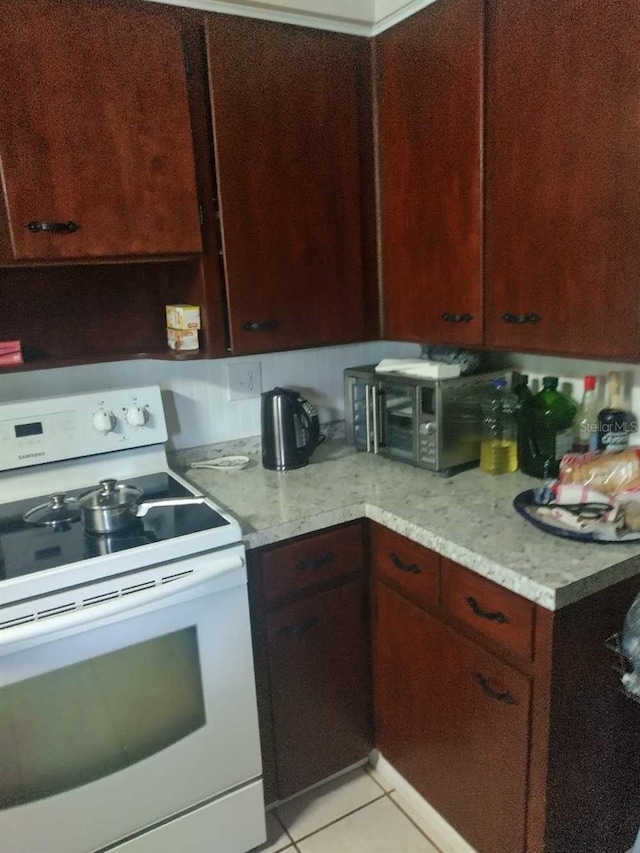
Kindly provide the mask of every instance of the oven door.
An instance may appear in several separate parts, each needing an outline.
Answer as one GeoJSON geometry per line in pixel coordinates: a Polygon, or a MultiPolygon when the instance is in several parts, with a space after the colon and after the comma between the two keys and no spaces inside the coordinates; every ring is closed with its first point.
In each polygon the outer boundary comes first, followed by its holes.
{"type": "Polygon", "coordinates": [[[418,421],[417,412],[418,407],[417,400],[418,389],[415,383],[385,379],[382,389],[383,424],[386,446],[385,452],[389,457],[414,463],[417,457],[416,449],[417,441],[416,421],[418,421]]]}
{"type": "MultiPolygon", "coordinates": [[[[180,813],[182,822],[185,811],[251,787],[255,792],[261,770],[246,581],[242,546],[235,547],[112,579],[36,601],[38,619],[0,630],[0,845],[4,853],[84,853],[99,850],[180,813]]],[[[240,853],[264,839],[264,811],[259,796],[253,813],[243,814],[247,837],[238,843],[218,837],[219,849],[240,853]]],[[[216,837],[217,825],[206,827],[210,837],[216,837]]],[[[158,833],[154,849],[165,850],[158,833]]]]}

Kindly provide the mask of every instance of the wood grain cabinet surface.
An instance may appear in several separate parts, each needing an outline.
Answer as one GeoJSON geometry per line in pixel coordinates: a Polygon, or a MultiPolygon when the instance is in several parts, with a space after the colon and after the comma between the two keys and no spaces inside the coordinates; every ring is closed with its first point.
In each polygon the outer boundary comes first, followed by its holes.
{"type": "Polygon", "coordinates": [[[540,2],[536,0],[489,0],[487,6],[485,152],[485,317],[487,345],[510,349],[561,353],[606,358],[637,359],[640,355],[640,242],[637,237],[640,226],[640,131],[638,116],[640,109],[640,19],[636,0],[573,2],[540,2]]]}
{"type": "Polygon", "coordinates": [[[396,339],[467,345],[482,344],[481,199],[481,162],[483,82],[483,0],[441,0],[375,37],[374,49],[380,172],[380,217],[385,315],[384,335],[396,339]]]}
{"type": "Polygon", "coordinates": [[[356,522],[250,553],[249,583],[266,795],[267,802],[285,798],[367,757],[372,747],[370,639],[367,577],[363,554],[363,524],[356,522]]]}
{"type": "Polygon", "coordinates": [[[207,16],[207,43],[216,156],[221,207],[221,220],[232,347],[235,354],[363,340],[365,336],[363,256],[365,233],[362,207],[373,186],[363,187],[363,170],[372,152],[362,150],[372,131],[362,112],[363,101],[370,97],[367,40],[345,35],[237,17],[207,16]]]}
{"type": "Polygon", "coordinates": [[[521,853],[524,849],[527,780],[530,680],[379,582],[374,584],[373,638],[376,745],[384,756],[474,848],[483,853],[521,853]]]}
{"type": "MultiPolygon", "coordinates": [[[[555,612],[546,610],[443,557],[439,558],[440,607],[421,602],[408,582],[398,584],[392,574],[377,569],[388,552],[388,537],[400,536],[370,524],[372,552],[372,640],[375,737],[379,751],[479,853],[625,853],[633,843],[640,818],[636,779],[640,768],[640,715],[636,704],[620,693],[616,658],[605,648],[605,640],[621,627],[626,612],[638,590],[638,579],[631,578],[555,612]]],[[[422,547],[406,541],[405,549],[422,547]]],[[[393,545],[400,553],[403,542],[393,545]]]]}
{"type": "Polygon", "coordinates": [[[4,190],[0,210],[0,263],[186,254],[202,250],[185,67],[179,20],[150,4],[88,0],[6,0],[2,5],[0,39],[0,165],[4,190]]]}

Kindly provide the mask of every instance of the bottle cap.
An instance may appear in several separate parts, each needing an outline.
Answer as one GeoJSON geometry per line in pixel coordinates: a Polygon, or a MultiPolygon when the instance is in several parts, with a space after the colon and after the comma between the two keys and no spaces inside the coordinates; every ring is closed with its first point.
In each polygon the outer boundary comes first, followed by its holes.
{"type": "Polygon", "coordinates": [[[502,378],[497,378],[492,380],[492,383],[493,387],[498,388],[506,387],[507,383],[506,379],[502,378]]]}
{"type": "Polygon", "coordinates": [[[557,389],[559,379],[556,377],[548,376],[543,378],[542,383],[544,388],[550,388],[554,390],[557,389]]]}
{"type": "Polygon", "coordinates": [[[596,377],[592,375],[588,375],[584,377],[584,390],[587,391],[594,390],[596,386],[596,377]]]}

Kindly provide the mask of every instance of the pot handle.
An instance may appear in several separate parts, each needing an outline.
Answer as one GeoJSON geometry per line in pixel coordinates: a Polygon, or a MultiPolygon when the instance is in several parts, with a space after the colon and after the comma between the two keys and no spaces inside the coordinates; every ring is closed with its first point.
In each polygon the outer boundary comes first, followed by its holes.
{"type": "Polygon", "coordinates": [[[141,502],[132,508],[132,514],[137,517],[142,517],[146,515],[149,510],[157,506],[177,506],[201,504],[205,502],[205,497],[200,496],[196,497],[174,498],[169,498],[146,501],[141,502]]]}

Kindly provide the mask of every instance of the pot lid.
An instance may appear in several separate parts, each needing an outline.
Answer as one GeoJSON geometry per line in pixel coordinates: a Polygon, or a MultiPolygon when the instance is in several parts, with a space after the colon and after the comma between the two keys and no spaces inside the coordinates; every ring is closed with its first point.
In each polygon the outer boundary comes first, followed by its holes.
{"type": "Polygon", "coordinates": [[[118,482],[114,479],[106,479],[100,481],[99,487],[83,493],[77,497],[78,505],[83,509],[114,509],[132,507],[142,496],[142,490],[132,485],[118,482]]]}
{"type": "Polygon", "coordinates": [[[24,513],[23,520],[28,523],[52,526],[56,526],[72,522],[78,520],[80,516],[80,512],[76,500],[72,498],[68,498],[63,494],[54,494],[48,502],[35,506],[24,513]]]}

